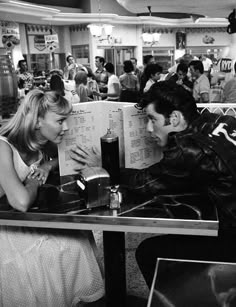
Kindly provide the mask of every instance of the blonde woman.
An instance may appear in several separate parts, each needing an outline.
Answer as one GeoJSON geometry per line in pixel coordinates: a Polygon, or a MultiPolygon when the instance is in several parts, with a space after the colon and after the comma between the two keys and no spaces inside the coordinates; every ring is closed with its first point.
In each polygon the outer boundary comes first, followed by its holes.
{"type": "MultiPolygon", "coordinates": [[[[48,230],[25,227],[16,227],[0,226],[0,244],[1,248],[0,257],[0,306],[28,306],[32,307],[45,306],[55,307],[62,306],[74,306],[79,302],[93,302],[101,298],[104,293],[103,279],[92,248],[86,234],[79,231],[55,230],[48,230]]],[[[23,212],[27,211],[35,201],[39,187],[46,181],[51,170],[58,166],[56,157],[48,162],[43,160],[43,152],[48,143],[60,144],[64,134],[68,128],[66,120],[71,110],[71,104],[64,98],[55,92],[45,92],[38,90],[32,90],[27,94],[14,117],[0,131],[0,200],[6,197],[11,208],[23,212]]]]}

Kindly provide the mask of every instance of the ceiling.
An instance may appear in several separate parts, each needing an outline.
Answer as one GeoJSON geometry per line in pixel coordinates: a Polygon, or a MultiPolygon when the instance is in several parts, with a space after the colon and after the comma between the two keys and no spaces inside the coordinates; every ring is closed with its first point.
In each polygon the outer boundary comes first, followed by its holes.
{"type": "Polygon", "coordinates": [[[136,14],[142,13],[148,11],[147,7],[151,5],[152,12],[156,12],[160,13],[163,12],[182,13],[186,13],[191,15],[193,14],[211,17],[223,18],[227,18],[229,14],[236,6],[236,1],[234,0],[189,0],[115,0],[122,6],[129,11],[136,14]]]}
{"type": "Polygon", "coordinates": [[[99,22],[115,24],[152,24],[160,26],[179,27],[186,27],[191,26],[196,27],[227,26],[228,22],[227,18],[236,6],[236,0],[165,0],[85,0],[67,0],[62,2],[61,0],[28,0],[28,2],[15,0],[0,0],[0,20],[4,20],[25,23],[60,25],[71,25],[85,23],[94,23],[99,22]],[[103,10],[98,13],[97,7],[102,4],[103,10]],[[127,14],[118,14],[121,12],[127,12],[127,14]],[[117,10],[118,6],[124,10],[117,10]]]}

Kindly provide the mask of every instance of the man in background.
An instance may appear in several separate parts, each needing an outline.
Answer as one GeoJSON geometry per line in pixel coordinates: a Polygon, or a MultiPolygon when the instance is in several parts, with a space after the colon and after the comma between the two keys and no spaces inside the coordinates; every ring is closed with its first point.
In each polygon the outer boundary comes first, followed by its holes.
{"type": "Polygon", "coordinates": [[[78,70],[84,70],[87,74],[87,70],[86,67],[81,64],[76,63],[74,57],[72,55],[68,55],[66,59],[67,64],[66,65],[64,68],[64,79],[67,80],[74,80],[75,75],[78,70]]]}
{"type": "Polygon", "coordinates": [[[134,68],[133,72],[135,76],[136,75],[138,79],[139,85],[140,83],[142,71],[137,67],[137,59],[135,57],[131,57],[133,58],[130,58],[131,63],[132,62],[134,68]]]}
{"type": "Polygon", "coordinates": [[[29,71],[28,73],[28,68],[27,63],[25,59],[23,59],[18,62],[18,66],[19,68],[17,72],[18,86],[19,89],[25,89],[25,92],[27,92],[31,89],[33,88],[33,76],[29,71]]]}
{"type": "Polygon", "coordinates": [[[198,60],[194,60],[189,63],[189,68],[192,78],[194,82],[193,89],[193,96],[197,104],[198,103],[207,103],[211,102],[209,101],[210,83],[208,78],[204,73],[204,69],[202,61],[198,60]]]}
{"type": "Polygon", "coordinates": [[[105,64],[105,60],[104,58],[100,56],[96,56],[95,59],[95,64],[97,68],[94,73],[95,77],[96,82],[97,81],[99,88],[100,93],[107,93],[108,75],[108,74],[104,66],[105,64]]]}
{"type": "Polygon", "coordinates": [[[177,67],[176,73],[169,78],[168,80],[169,82],[173,82],[177,84],[182,86],[183,87],[187,90],[191,92],[192,92],[193,88],[193,84],[192,81],[190,81],[187,75],[188,73],[188,65],[182,62],[183,63],[179,63],[177,67]]]}

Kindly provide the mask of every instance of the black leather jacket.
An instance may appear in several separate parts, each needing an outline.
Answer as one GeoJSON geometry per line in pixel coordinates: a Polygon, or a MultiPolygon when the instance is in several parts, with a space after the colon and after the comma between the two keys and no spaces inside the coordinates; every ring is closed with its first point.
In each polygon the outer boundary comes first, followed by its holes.
{"type": "Polygon", "coordinates": [[[217,114],[209,113],[205,113],[197,118],[185,131],[169,134],[168,144],[163,153],[163,158],[160,162],[142,170],[128,169],[121,170],[121,182],[124,186],[129,187],[137,193],[145,193],[152,196],[161,194],[172,193],[194,192],[207,194],[223,214],[231,217],[236,220],[236,119],[230,116],[221,116],[217,114]]]}

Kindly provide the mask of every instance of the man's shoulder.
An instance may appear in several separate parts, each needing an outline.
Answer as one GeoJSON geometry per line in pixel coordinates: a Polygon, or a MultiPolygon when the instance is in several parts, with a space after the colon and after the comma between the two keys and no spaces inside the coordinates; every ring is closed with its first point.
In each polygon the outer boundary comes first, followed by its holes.
{"type": "Polygon", "coordinates": [[[230,155],[236,156],[236,119],[231,116],[222,116],[218,114],[208,113],[210,114],[204,114],[197,119],[194,124],[190,125],[186,130],[179,132],[175,134],[173,139],[170,143],[170,148],[180,148],[182,153],[183,154],[192,155],[194,156],[208,152],[214,152],[217,156],[226,157],[230,155]]]}
{"type": "Polygon", "coordinates": [[[197,80],[199,83],[204,82],[210,83],[209,82],[209,80],[207,76],[203,73],[204,74],[201,74],[197,80]]]}
{"type": "Polygon", "coordinates": [[[214,113],[206,113],[201,115],[197,121],[195,121],[191,127],[192,135],[194,138],[198,138],[200,134],[201,138],[203,138],[211,140],[216,140],[220,146],[224,146],[224,144],[230,143],[231,145],[236,146],[236,118],[229,115],[222,115],[214,113]]]}

